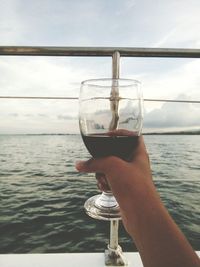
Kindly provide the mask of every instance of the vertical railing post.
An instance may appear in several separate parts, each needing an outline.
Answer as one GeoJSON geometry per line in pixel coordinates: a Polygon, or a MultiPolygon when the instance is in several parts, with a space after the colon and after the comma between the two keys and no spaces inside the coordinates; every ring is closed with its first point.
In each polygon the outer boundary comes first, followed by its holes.
{"type": "MultiPolygon", "coordinates": [[[[119,220],[111,220],[110,223],[110,240],[109,247],[112,249],[117,249],[118,245],[118,232],[119,220]]],[[[112,78],[115,79],[119,79],[120,73],[120,53],[117,51],[116,50],[113,54],[112,59],[112,78]]]]}
{"type": "Polygon", "coordinates": [[[120,73],[120,53],[117,51],[115,51],[112,56],[112,78],[115,79],[119,79],[120,73]]]}
{"type": "MultiPolygon", "coordinates": [[[[118,243],[118,236],[119,220],[117,219],[112,219],[114,220],[110,220],[110,238],[108,248],[109,249],[105,251],[105,264],[108,266],[127,266],[127,262],[122,253],[122,250],[118,243]]],[[[115,79],[119,79],[120,73],[120,53],[117,51],[115,51],[112,56],[112,78],[115,79]]]]}

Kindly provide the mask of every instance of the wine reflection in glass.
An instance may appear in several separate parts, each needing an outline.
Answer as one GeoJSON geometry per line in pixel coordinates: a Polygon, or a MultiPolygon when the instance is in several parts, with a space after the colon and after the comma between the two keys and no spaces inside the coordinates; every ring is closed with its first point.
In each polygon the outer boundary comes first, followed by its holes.
{"type": "MultiPolygon", "coordinates": [[[[143,116],[143,109],[142,96],[140,82],[129,79],[95,79],[83,81],[81,84],[79,103],[79,123],[81,135],[84,143],[90,154],[95,158],[99,158],[109,156],[116,156],[126,161],[130,160],[132,154],[138,142],[138,138],[141,133],[143,116]]],[[[88,215],[94,218],[106,220],[120,219],[119,206],[107,184],[108,190],[99,195],[93,196],[86,201],[84,206],[88,215]]],[[[103,174],[97,174],[97,176],[103,176],[103,174]]]]}

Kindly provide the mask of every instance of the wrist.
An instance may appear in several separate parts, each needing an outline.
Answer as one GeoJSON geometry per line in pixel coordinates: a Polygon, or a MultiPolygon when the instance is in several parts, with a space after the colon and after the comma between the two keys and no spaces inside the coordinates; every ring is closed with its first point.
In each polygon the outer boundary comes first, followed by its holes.
{"type": "Polygon", "coordinates": [[[125,227],[130,235],[134,238],[136,233],[138,229],[142,224],[146,224],[151,219],[156,217],[163,209],[164,208],[158,193],[155,188],[153,184],[150,185],[146,186],[141,189],[137,188],[138,189],[133,191],[135,192],[130,192],[126,196],[119,200],[117,199],[120,206],[121,211],[123,219],[124,224],[125,222],[125,227]],[[131,198],[130,196],[131,193],[131,198]]]}

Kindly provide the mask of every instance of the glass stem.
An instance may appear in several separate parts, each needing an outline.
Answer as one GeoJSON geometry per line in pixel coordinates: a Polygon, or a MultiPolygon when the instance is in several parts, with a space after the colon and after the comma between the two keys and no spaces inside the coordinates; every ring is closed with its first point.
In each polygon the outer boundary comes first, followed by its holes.
{"type": "Polygon", "coordinates": [[[114,207],[118,207],[118,204],[116,200],[111,191],[109,192],[102,192],[102,193],[98,199],[96,200],[95,205],[98,207],[109,208],[114,207]]]}

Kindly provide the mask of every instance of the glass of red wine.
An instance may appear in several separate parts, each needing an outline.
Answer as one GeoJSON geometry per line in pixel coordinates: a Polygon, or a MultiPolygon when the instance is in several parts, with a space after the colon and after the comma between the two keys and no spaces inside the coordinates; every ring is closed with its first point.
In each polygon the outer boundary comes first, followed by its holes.
{"type": "MultiPolygon", "coordinates": [[[[138,142],[138,138],[141,134],[143,117],[143,103],[140,83],[136,80],[126,79],[96,79],[83,81],[81,85],[79,101],[79,125],[82,138],[85,145],[90,154],[95,158],[99,158],[109,156],[115,156],[127,161],[129,161],[138,142]]],[[[120,219],[119,207],[107,183],[107,190],[101,194],[91,197],[86,201],[84,206],[87,214],[93,218],[107,220],[120,219]]],[[[97,174],[96,177],[104,176],[104,174],[97,174]]]]}

